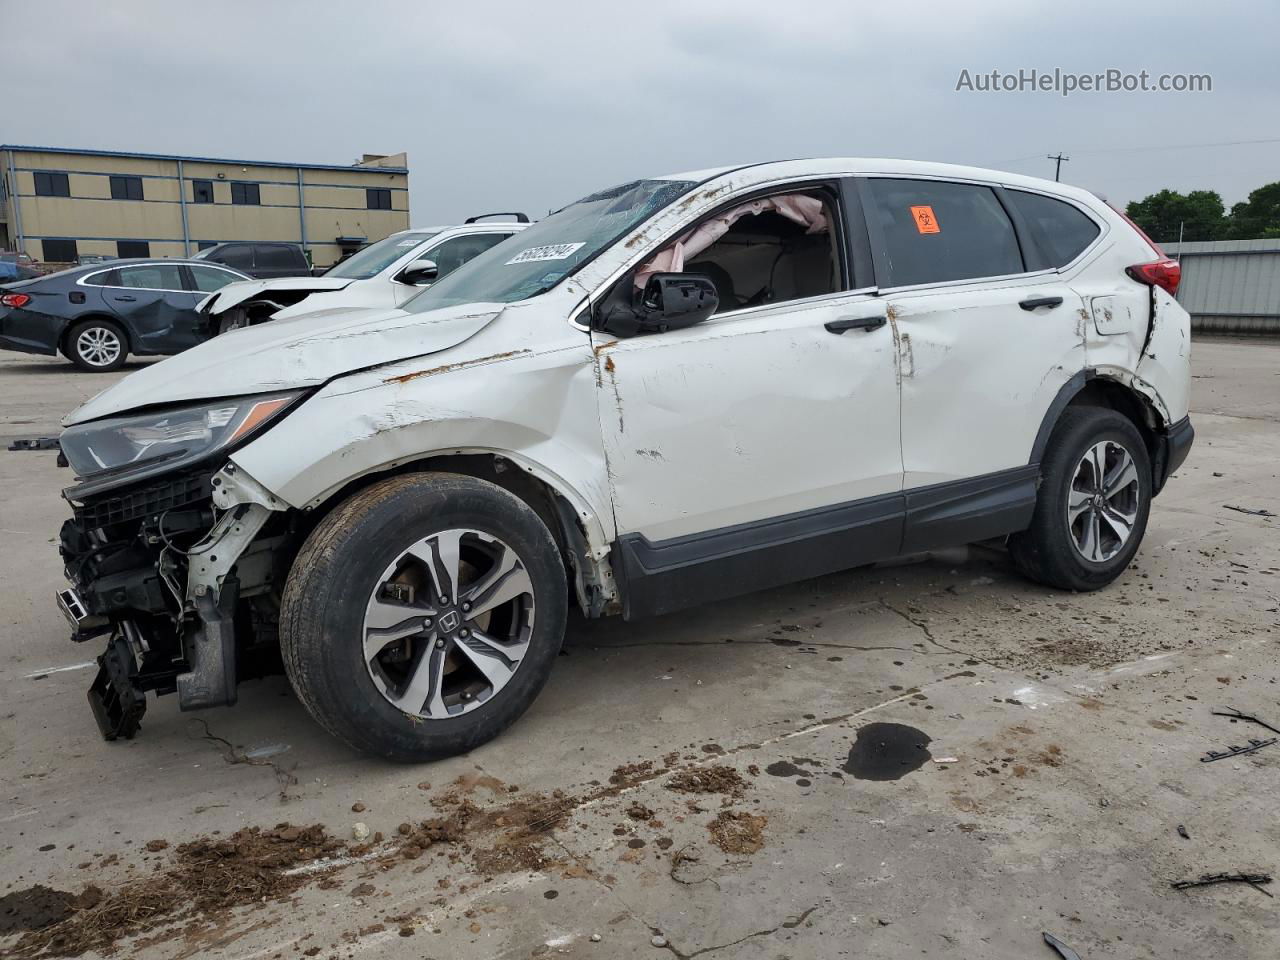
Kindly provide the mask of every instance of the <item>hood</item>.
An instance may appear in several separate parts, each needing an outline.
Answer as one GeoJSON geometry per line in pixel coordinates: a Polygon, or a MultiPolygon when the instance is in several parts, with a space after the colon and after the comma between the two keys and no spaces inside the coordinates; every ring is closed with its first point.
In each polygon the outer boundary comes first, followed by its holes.
{"type": "Polygon", "coordinates": [[[136,372],[96,396],[62,419],[64,427],[148,406],[317,386],[345,373],[439,352],[464,342],[501,314],[505,304],[470,304],[423,313],[408,313],[402,310],[336,308],[231,331],[136,372]]]}
{"type": "Polygon", "coordinates": [[[221,288],[205,301],[207,312],[216,314],[263,294],[269,296],[271,291],[304,291],[308,293],[337,291],[344,289],[354,281],[348,278],[330,277],[292,277],[286,278],[234,282],[221,288]]]}

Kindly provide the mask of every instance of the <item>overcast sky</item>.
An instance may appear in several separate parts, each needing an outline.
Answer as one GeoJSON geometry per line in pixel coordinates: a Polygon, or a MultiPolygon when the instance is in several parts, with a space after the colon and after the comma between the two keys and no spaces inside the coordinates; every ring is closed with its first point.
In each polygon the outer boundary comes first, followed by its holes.
{"type": "Polygon", "coordinates": [[[1276,70],[1280,3],[1219,0],[1023,2],[754,3],[741,0],[671,3],[451,2],[167,2],[64,3],[59,0],[0,0],[0,21],[5,37],[0,142],[286,161],[348,163],[364,152],[409,152],[412,224],[446,223],[485,210],[523,209],[536,216],[603,186],[642,176],[759,160],[812,156],[890,156],[975,164],[1052,178],[1051,152],[1068,154],[1062,178],[1124,202],[1163,187],[1218,190],[1229,206],[1263,183],[1280,179],[1280,75],[1276,70]],[[1209,93],[957,93],[959,73],[1020,69],[1212,74],[1209,93]],[[1278,142],[1197,148],[1182,145],[1267,139],[1278,142]]]}

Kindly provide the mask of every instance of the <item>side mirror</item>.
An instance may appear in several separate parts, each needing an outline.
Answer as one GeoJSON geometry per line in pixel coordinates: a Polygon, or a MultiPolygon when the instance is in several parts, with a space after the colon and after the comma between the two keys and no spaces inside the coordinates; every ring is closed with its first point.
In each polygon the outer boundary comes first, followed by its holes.
{"type": "Polygon", "coordinates": [[[701,322],[713,315],[719,306],[718,293],[712,281],[707,276],[679,273],[656,273],[650,277],[638,304],[611,308],[603,317],[600,326],[605,331],[620,337],[627,337],[645,333],[656,333],[689,327],[701,322]]]}
{"type": "Polygon", "coordinates": [[[428,259],[419,259],[412,262],[402,270],[397,279],[401,282],[412,285],[420,285],[433,282],[438,277],[438,266],[435,261],[428,259]]]}

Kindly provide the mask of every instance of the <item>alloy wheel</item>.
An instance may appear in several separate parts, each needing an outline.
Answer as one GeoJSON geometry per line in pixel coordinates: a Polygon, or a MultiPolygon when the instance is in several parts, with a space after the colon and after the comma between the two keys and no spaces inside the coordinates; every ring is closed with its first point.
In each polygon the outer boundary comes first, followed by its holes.
{"type": "Polygon", "coordinates": [[[524,563],[511,547],[497,537],[476,530],[452,529],[433,534],[409,546],[386,568],[371,592],[364,619],[363,654],[370,676],[385,699],[401,711],[424,720],[448,719],[471,711],[498,694],[519,669],[532,636],[535,611],[533,585],[524,563]]]}
{"type": "Polygon", "coordinates": [[[1084,453],[1073,472],[1066,512],[1066,517],[1073,543],[1080,556],[1091,563],[1103,563],[1115,557],[1130,539],[1140,508],[1141,488],[1137,466],[1132,456],[1124,446],[1114,441],[1104,440],[1093,445],[1084,453]]]}
{"type": "Polygon", "coordinates": [[[117,360],[120,355],[123,346],[118,335],[108,327],[93,326],[82,331],[76,339],[75,348],[77,354],[86,364],[97,367],[109,366],[117,360]]]}

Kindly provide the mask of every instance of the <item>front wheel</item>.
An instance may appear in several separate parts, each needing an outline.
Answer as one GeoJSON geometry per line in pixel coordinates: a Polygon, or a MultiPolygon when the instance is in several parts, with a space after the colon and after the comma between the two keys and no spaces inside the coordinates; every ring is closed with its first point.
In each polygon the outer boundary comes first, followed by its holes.
{"type": "Polygon", "coordinates": [[[1152,476],[1149,456],[1143,439],[1131,420],[1107,408],[1080,407],[1067,409],[1052,435],[1042,467],[1042,478],[1031,526],[1009,539],[1010,554],[1023,574],[1049,586],[1080,591],[1095,590],[1112,582],[1131,562],[1145,533],[1152,496],[1152,476]]]}
{"type": "Polygon", "coordinates": [[[429,760],[465,752],[498,735],[527,709],[545,684],[563,641],[567,612],[565,568],[550,532],[528,505],[494,483],[464,476],[426,473],[386,479],[354,495],[326,517],[310,535],[296,558],[284,590],[280,620],[282,653],[288,677],[304,706],[327,730],[358,750],[399,760],[429,760]]]}

